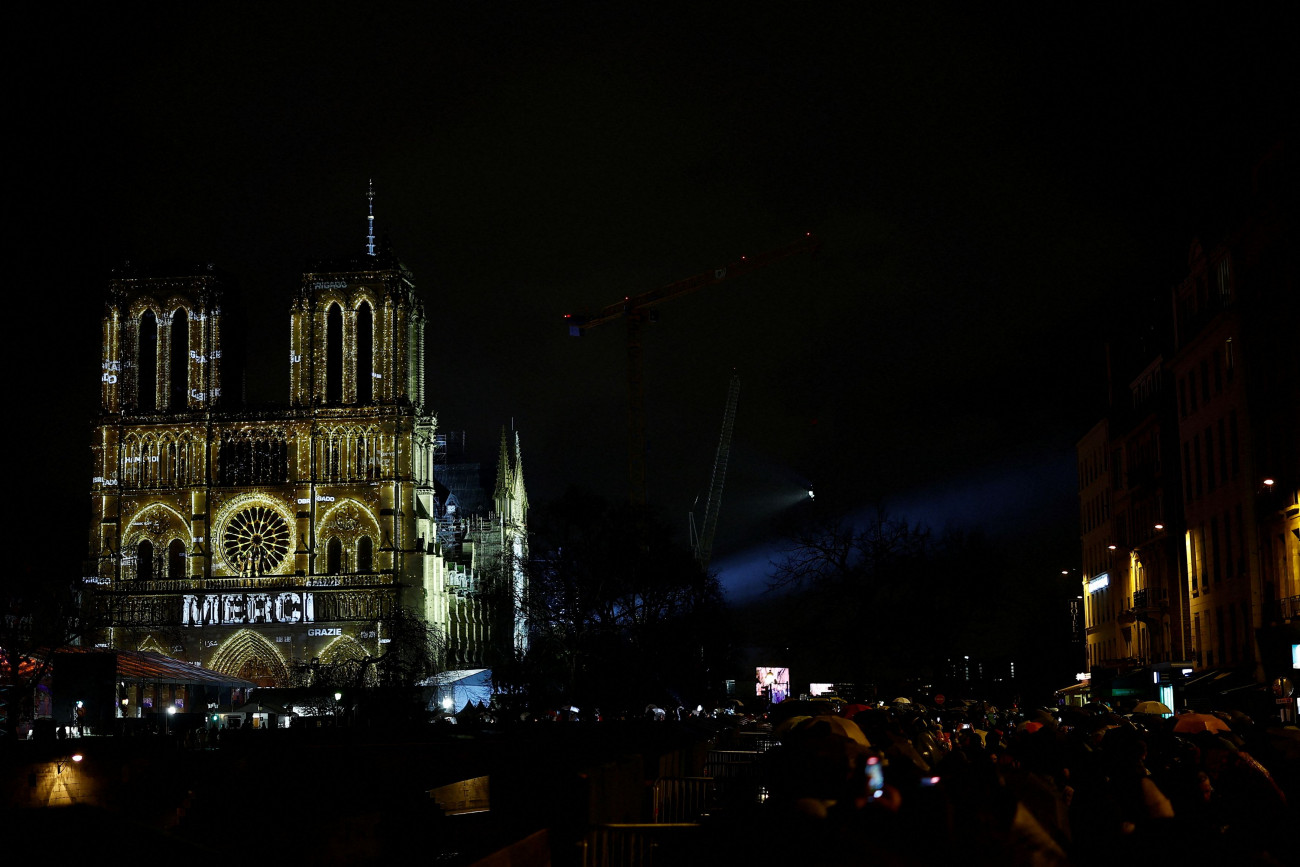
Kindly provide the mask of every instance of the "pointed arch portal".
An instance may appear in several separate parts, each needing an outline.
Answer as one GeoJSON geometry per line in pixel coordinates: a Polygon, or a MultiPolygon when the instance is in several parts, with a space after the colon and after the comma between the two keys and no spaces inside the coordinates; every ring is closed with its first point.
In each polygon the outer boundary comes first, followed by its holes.
{"type": "MultiPolygon", "coordinates": [[[[365,665],[371,655],[363,645],[353,637],[344,635],[331,642],[320,654],[320,662],[327,665],[346,665],[350,663],[357,665],[365,665]]],[[[362,675],[365,686],[377,686],[377,673],[372,666],[367,665],[362,675]]],[[[356,674],[350,674],[354,679],[356,674]]]]}
{"type": "Polygon", "coordinates": [[[260,634],[248,629],[242,629],[224,642],[215,652],[208,667],[216,671],[253,681],[260,686],[284,686],[288,680],[288,667],[283,657],[273,644],[260,634]]]}

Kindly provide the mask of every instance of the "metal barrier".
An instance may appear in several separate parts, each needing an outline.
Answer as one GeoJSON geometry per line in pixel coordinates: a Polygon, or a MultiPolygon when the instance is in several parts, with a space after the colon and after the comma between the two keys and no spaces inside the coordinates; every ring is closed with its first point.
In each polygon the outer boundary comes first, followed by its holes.
{"type": "Polygon", "coordinates": [[[590,831],[580,843],[582,867],[671,867],[690,861],[690,853],[698,837],[700,825],[693,823],[663,823],[659,824],[615,824],[599,826],[590,831]]]}
{"type": "Polygon", "coordinates": [[[718,779],[730,779],[749,775],[760,754],[754,750],[710,750],[706,762],[706,775],[718,779]]]}
{"type": "Polygon", "coordinates": [[[705,774],[715,780],[715,803],[724,809],[730,805],[749,803],[761,803],[765,796],[764,781],[761,776],[763,768],[759,762],[760,753],[752,750],[709,750],[705,774]]]}
{"type": "Polygon", "coordinates": [[[735,733],[732,739],[733,745],[739,749],[764,753],[779,744],[779,739],[767,732],[753,731],[742,731],[735,733]]]}
{"type": "Polygon", "coordinates": [[[713,804],[715,780],[710,777],[687,777],[683,778],[659,778],[654,782],[652,790],[652,822],[656,824],[694,822],[706,815],[713,804]]]}

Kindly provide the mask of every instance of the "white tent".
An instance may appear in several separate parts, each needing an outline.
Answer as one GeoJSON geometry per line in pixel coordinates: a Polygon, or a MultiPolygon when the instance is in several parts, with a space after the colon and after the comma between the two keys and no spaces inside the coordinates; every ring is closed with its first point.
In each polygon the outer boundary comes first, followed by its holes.
{"type": "Polygon", "coordinates": [[[487,705],[492,698],[491,669],[449,670],[425,681],[422,685],[434,687],[434,693],[428,709],[434,711],[441,710],[451,713],[458,713],[471,703],[487,705]]]}

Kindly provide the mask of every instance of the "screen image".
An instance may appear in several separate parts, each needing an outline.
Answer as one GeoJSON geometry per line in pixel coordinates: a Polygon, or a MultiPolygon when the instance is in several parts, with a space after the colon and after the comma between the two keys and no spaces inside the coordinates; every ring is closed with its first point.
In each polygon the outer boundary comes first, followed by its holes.
{"type": "Polygon", "coordinates": [[[774,704],[784,701],[790,695],[790,677],[788,668],[780,667],[757,667],[756,672],[756,695],[768,699],[774,704]]]}

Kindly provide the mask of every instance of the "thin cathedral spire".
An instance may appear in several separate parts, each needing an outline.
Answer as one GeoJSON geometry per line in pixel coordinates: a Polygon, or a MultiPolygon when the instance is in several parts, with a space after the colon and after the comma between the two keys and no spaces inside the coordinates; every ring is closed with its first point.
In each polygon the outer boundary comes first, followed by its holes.
{"type": "Polygon", "coordinates": [[[375,256],[374,211],[373,213],[374,193],[373,179],[369,180],[368,195],[368,238],[367,247],[368,255],[375,256]]]}

